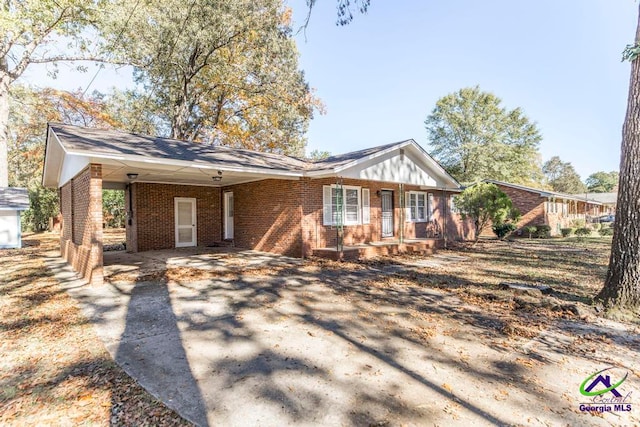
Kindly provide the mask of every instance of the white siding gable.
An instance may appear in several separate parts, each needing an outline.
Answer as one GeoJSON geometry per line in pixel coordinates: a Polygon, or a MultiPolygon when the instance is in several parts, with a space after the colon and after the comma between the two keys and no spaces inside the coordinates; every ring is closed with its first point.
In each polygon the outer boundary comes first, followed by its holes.
{"type": "Polygon", "coordinates": [[[362,163],[347,169],[340,174],[344,177],[367,180],[400,183],[432,187],[438,187],[438,183],[431,175],[427,168],[426,164],[417,160],[415,156],[408,150],[402,156],[399,149],[385,155],[362,163]]]}

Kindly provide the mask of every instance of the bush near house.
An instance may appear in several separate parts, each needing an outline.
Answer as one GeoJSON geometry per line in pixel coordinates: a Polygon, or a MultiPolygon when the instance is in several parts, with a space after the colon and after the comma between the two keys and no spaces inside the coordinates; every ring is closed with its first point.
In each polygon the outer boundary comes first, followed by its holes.
{"type": "Polygon", "coordinates": [[[535,226],[526,226],[528,227],[524,227],[524,229],[528,235],[530,240],[537,232],[537,227],[535,226]]]}
{"type": "Polygon", "coordinates": [[[561,231],[562,237],[569,237],[573,232],[573,228],[561,228],[561,231]]]}
{"type": "Polygon", "coordinates": [[[586,222],[585,219],[579,218],[580,219],[576,219],[571,222],[572,228],[576,229],[580,228],[584,228],[586,226],[586,222]]]}
{"type": "Polygon", "coordinates": [[[492,229],[495,235],[501,240],[505,238],[508,235],[517,229],[517,227],[512,223],[503,223],[501,224],[494,225],[493,224],[492,229]]]}
{"type": "Polygon", "coordinates": [[[589,236],[592,232],[593,231],[589,228],[585,227],[580,227],[582,228],[577,228],[575,231],[575,235],[578,237],[584,237],[589,236]]]}
{"type": "Polygon", "coordinates": [[[598,231],[599,235],[604,237],[605,236],[612,236],[613,234],[613,229],[610,227],[601,227],[598,231]]]}
{"type": "Polygon", "coordinates": [[[551,227],[548,225],[539,225],[536,230],[535,237],[540,238],[544,238],[544,239],[552,237],[551,236],[551,227]]]}

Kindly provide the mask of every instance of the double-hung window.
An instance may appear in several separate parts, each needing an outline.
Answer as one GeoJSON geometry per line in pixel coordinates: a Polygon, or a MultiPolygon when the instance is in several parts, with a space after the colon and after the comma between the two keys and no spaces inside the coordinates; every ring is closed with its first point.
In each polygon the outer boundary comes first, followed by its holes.
{"type": "Polygon", "coordinates": [[[369,223],[370,217],[370,196],[369,189],[364,189],[360,187],[346,185],[339,187],[335,185],[323,186],[323,225],[337,225],[341,223],[344,225],[352,225],[365,224],[369,223]]]}
{"type": "Polygon", "coordinates": [[[432,194],[428,194],[425,192],[418,192],[410,191],[406,193],[406,198],[407,222],[424,222],[429,221],[432,215],[431,211],[433,203],[433,198],[432,194]]]}

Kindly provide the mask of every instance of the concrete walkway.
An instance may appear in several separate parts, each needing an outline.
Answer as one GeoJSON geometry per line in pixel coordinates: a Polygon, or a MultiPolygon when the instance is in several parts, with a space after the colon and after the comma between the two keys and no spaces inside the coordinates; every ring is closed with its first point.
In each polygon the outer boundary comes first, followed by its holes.
{"type": "MultiPolygon", "coordinates": [[[[494,331],[498,319],[462,303],[448,292],[390,283],[380,288],[381,272],[365,268],[348,273],[280,259],[280,267],[287,266],[287,275],[242,273],[191,283],[163,282],[113,283],[98,287],[82,286],[61,262],[48,260],[50,267],[57,270],[59,279],[80,304],[114,359],[147,389],[185,417],[200,426],[365,425],[610,425],[612,418],[591,416],[578,411],[578,386],[587,375],[602,368],[602,361],[565,355],[563,347],[572,345],[575,337],[550,331],[541,340],[516,342],[494,331]]],[[[622,352],[611,356],[631,366],[639,356],[622,352]]],[[[638,386],[638,378],[632,379],[629,389],[638,386]]],[[[613,420],[633,424],[635,419],[613,420]]],[[[608,331],[623,336],[626,331],[608,331]]]]}

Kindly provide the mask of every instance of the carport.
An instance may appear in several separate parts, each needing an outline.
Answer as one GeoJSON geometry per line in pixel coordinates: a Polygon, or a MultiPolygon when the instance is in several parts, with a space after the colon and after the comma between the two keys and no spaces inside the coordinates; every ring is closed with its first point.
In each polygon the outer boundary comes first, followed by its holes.
{"type": "Polygon", "coordinates": [[[45,159],[42,182],[45,187],[58,189],[62,216],[61,233],[61,256],[91,284],[102,284],[104,278],[102,189],[117,189],[125,191],[126,227],[126,250],[135,252],[156,249],[219,245],[224,239],[233,239],[233,196],[229,186],[277,177],[281,180],[297,179],[300,174],[286,170],[285,165],[278,169],[278,157],[270,158],[268,154],[255,159],[251,152],[221,147],[213,152],[208,146],[192,144],[186,149],[185,142],[104,130],[50,123],[47,132],[45,159]]]}

